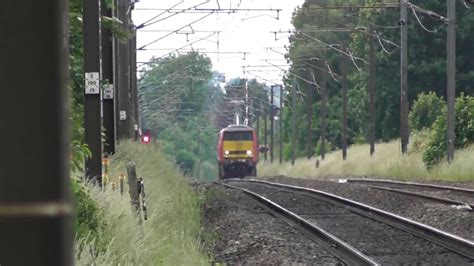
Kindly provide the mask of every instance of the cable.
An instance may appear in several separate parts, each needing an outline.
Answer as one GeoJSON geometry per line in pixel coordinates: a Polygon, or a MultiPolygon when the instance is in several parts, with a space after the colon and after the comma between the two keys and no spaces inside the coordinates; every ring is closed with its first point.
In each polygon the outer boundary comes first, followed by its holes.
{"type": "Polygon", "coordinates": [[[377,38],[378,42],[382,49],[382,51],[389,55],[392,55],[398,48],[393,50],[392,52],[391,50],[391,52],[386,49],[382,42],[380,38],[380,35],[376,32],[375,31],[377,38]]]}
{"type": "Polygon", "coordinates": [[[208,14],[207,14],[204,16],[197,19],[174,31],[169,33],[164,36],[160,37],[159,38],[144,45],[137,49],[137,50],[141,50],[148,46],[157,42],[187,27],[204,19],[208,17],[213,14],[213,12],[208,14]]]}
{"type": "Polygon", "coordinates": [[[286,70],[276,65],[274,65],[274,64],[267,61],[264,61],[271,65],[285,71],[291,75],[311,85],[315,85],[316,87],[320,89],[320,86],[315,82],[310,81],[288,70],[286,70]]]}
{"type": "Polygon", "coordinates": [[[329,73],[334,81],[338,83],[340,83],[340,79],[339,81],[335,76],[335,75],[332,70],[328,62],[326,60],[325,63],[329,71],[329,73]]]}
{"type": "Polygon", "coordinates": [[[468,1],[464,0],[463,3],[466,8],[469,9],[471,8],[470,4],[466,2],[468,1]]]}
{"type": "Polygon", "coordinates": [[[424,26],[424,25],[421,21],[417,13],[413,7],[412,5],[411,7],[412,13],[413,13],[420,26],[426,31],[430,33],[437,33],[437,29],[431,30],[430,30],[424,26]]]}
{"type": "Polygon", "coordinates": [[[139,29],[145,27],[147,23],[159,17],[167,12],[171,9],[179,5],[185,1],[183,0],[180,1],[180,2],[174,5],[170,8],[169,9],[162,12],[150,19],[142,23],[138,26],[137,25],[137,29],[139,29]]]}
{"type": "Polygon", "coordinates": [[[353,64],[359,72],[362,72],[361,68],[359,67],[355,61],[355,59],[353,55],[352,54],[351,50],[349,48],[347,49],[352,62],[353,62],[353,64]]]}

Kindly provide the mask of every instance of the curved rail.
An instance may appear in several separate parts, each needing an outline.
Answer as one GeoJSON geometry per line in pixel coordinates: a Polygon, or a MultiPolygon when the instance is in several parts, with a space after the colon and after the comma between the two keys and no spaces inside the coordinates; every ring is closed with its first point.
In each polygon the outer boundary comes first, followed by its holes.
{"type": "MultiPolygon", "coordinates": [[[[313,224],[301,217],[264,197],[246,189],[219,182],[213,182],[216,184],[229,188],[241,191],[258,201],[262,206],[269,210],[274,214],[282,218],[291,224],[297,227],[318,240],[316,241],[322,244],[330,252],[343,261],[348,265],[379,265],[379,264],[355,248],[317,226],[313,224]]],[[[229,182],[235,179],[228,179],[229,182]]]]}
{"type": "Polygon", "coordinates": [[[405,186],[409,186],[420,187],[437,189],[444,190],[449,190],[453,191],[466,193],[470,194],[474,194],[474,189],[469,189],[451,186],[436,185],[432,184],[427,184],[411,182],[405,182],[388,180],[366,179],[345,179],[346,182],[350,183],[371,184],[388,184],[405,186]]]}
{"type": "Polygon", "coordinates": [[[257,183],[275,187],[277,187],[291,191],[298,191],[310,197],[314,197],[328,201],[338,205],[347,207],[360,214],[393,226],[445,247],[474,261],[474,242],[461,237],[409,219],[371,206],[345,198],[326,192],[313,189],[259,180],[228,180],[232,182],[240,182],[257,183]]]}

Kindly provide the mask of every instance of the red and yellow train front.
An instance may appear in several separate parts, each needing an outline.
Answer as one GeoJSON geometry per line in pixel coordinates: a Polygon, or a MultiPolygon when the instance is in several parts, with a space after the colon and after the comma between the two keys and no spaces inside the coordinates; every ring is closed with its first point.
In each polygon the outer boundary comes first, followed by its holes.
{"type": "Polygon", "coordinates": [[[218,150],[219,172],[219,178],[229,178],[249,176],[256,176],[256,165],[258,161],[258,146],[255,132],[252,128],[244,126],[239,127],[229,127],[222,130],[220,134],[218,150]]]}

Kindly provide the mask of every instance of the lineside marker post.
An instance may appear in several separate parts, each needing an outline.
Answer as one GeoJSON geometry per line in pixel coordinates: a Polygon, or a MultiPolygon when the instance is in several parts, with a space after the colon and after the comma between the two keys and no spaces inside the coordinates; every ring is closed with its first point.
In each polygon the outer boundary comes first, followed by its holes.
{"type": "Polygon", "coordinates": [[[0,80],[2,95],[0,99],[0,120],[2,124],[0,135],[0,265],[73,265],[73,247],[72,208],[70,197],[69,171],[69,127],[67,87],[68,81],[68,16],[67,1],[57,0],[40,1],[36,0],[1,0],[0,6],[0,80]]]}

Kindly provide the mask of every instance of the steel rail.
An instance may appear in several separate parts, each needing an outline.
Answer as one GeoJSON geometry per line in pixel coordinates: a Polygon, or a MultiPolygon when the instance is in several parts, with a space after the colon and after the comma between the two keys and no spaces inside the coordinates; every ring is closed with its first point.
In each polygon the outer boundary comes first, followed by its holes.
{"type": "Polygon", "coordinates": [[[331,253],[348,265],[379,265],[378,263],[361,252],[338,238],[313,224],[303,218],[260,195],[246,189],[219,182],[213,182],[216,184],[232,189],[239,190],[254,199],[273,214],[281,218],[291,225],[303,231],[311,236],[311,238],[324,247],[331,253]]]}
{"type": "Polygon", "coordinates": [[[471,204],[467,202],[458,201],[445,198],[428,195],[414,192],[397,189],[385,187],[377,186],[368,186],[375,189],[388,191],[396,193],[404,194],[417,197],[423,198],[442,203],[455,205],[462,206],[469,206],[471,211],[474,210],[474,204],[471,204]]]}
{"type": "Polygon", "coordinates": [[[289,191],[297,191],[308,196],[323,200],[344,207],[349,208],[353,211],[362,215],[392,226],[432,242],[442,246],[452,251],[462,255],[474,261],[474,242],[470,240],[461,237],[441,230],[422,223],[417,222],[407,218],[358,202],[326,192],[313,189],[284,184],[270,182],[257,180],[240,180],[232,179],[231,182],[254,183],[278,188],[289,191]]]}
{"type": "Polygon", "coordinates": [[[411,182],[406,182],[387,180],[365,179],[347,179],[346,181],[350,183],[363,183],[372,184],[376,183],[385,184],[402,185],[407,186],[421,187],[437,189],[442,190],[449,190],[453,191],[466,193],[470,194],[474,194],[474,189],[469,189],[451,186],[436,185],[432,184],[427,184],[411,182]]]}

